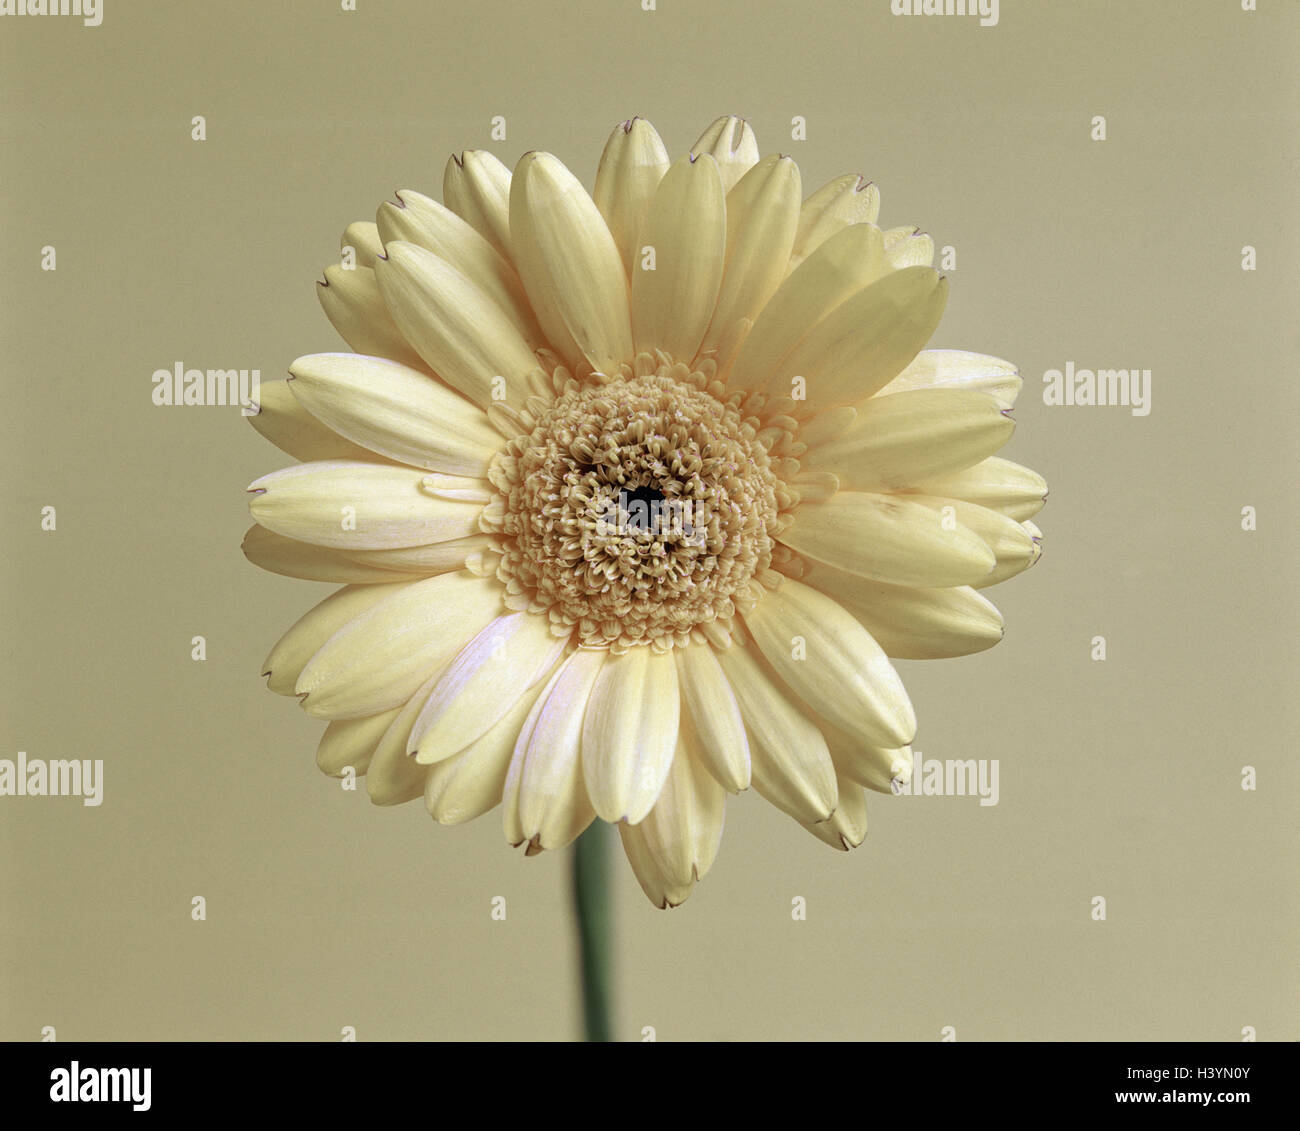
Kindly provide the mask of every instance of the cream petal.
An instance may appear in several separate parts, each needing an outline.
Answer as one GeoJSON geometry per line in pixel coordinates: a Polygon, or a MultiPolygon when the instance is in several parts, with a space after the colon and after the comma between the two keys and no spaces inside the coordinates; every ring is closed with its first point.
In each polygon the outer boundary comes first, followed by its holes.
{"type": "Polygon", "coordinates": [[[655,248],[655,270],[643,270],[639,257],[632,265],[631,303],[636,350],[650,352],[661,349],[677,360],[688,362],[695,357],[712,318],[723,273],[726,238],[725,200],[716,161],[707,155],[694,159],[686,156],[673,165],[660,184],[648,212],[644,230],[644,243],[655,248]]]}
{"type": "Polygon", "coordinates": [[[376,273],[382,295],[394,319],[417,352],[441,379],[482,409],[501,401],[518,408],[530,394],[529,377],[537,365],[536,358],[506,312],[455,267],[417,245],[396,241],[386,245],[387,258],[379,262],[376,273]]]}
{"type": "Polygon", "coordinates": [[[328,724],[317,748],[316,760],[319,769],[330,776],[341,777],[349,767],[358,775],[366,774],[376,747],[393,719],[400,713],[400,708],[395,708],[378,715],[353,719],[334,721],[328,724]]]}
{"type": "Polygon", "coordinates": [[[798,820],[816,823],[829,817],[838,803],[835,771],[821,733],[808,717],[795,706],[746,646],[736,645],[717,654],[742,711],[751,753],[752,785],[761,796],[798,820]]]}
{"type": "Polygon", "coordinates": [[[995,357],[965,351],[931,349],[920,351],[899,375],[880,390],[879,396],[921,389],[948,388],[980,392],[993,396],[1004,409],[1012,408],[1023,383],[1014,364],[995,357]]]}
{"type": "Polygon", "coordinates": [[[633,358],[628,282],[619,250],[598,208],[576,177],[553,155],[536,151],[525,154],[516,167],[510,194],[511,239],[514,258],[529,299],[553,347],[572,365],[584,357],[598,372],[611,373],[633,358]]]}
{"type": "Polygon", "coordinates": [[[255,524],[245,534],[241,549],[250,562],[270,572],[299,579],[347,584],[379,584],[411,579],[391,569],[359,563],[337,551],[288,538],[255,524]]]}
{"type": "Polygon", "coordinates": [[[424,795],[429,768],[408,755],[407,747],[413,727],[445,665],[428,671],[429,676],[410,699],[398,710],[377,745],[372,757],[366,781],[368,794],[373,804],[387,806],[402,804],[424,795]]]}
{"type": "Polygon", "coordinates": [[[1030,537],[1033,543],[1033,555],[1025,568],[1031,567],[1037,563],[1043,552],[1042,545],[1043,533],[1034,522],[1026,520],[1020,524],[1024,530],[1030,537]]]}
{"type": "Polygon", "coordinates": [[[460,824],[482,815],[501,802],[512,755],[521,729],[543,687],[543,681],[526,690],[500,718],[462,752],[429,768],[425,792],[426,809],[435,820],[444,825],[460,824]]]}
{"type": "Polygon", "coordinates": [[[795,269],[824,243],[847,227],[859,224],[875,224],[879,213],[880,201],[877,187],[859,175],[849,174],[833,179],[806,199],[801,206],[797,234],[791,256],[791,270],[795,269]]]}
{"type": "Polygon", "coordinates": [[[991,572],[971,583],[976,588],[983,588],[1004,581],[1028,568],[1038,559],[1039,552],[1032,534],[1013,519],[999,512],[960,500],[908,494],[905,498],[940,513],[950,513],[955,516],[956,522],[981,538],[996,557],[996,564],[991,572]]]}
{"type": "Polygon", "coordinates": [[[785,578],[775,591],[768,591],[745,618],[745,624],[768,664],[793,692],[814,711],[851,733],[879,745],[897,747],[909,743],[915,734],[916,717],[900,678],[880,646],[852,615],[831,598],[803,583],[785,578]]]}
{"type": "Polygon", "coordinates": [[[451,756],[469,746],[512,709],[519,696],[545,678],[561,658],[567,646],[567,639],[552,634],[549,619],[526,611],[499,616],[466,645],[442,675],[416,723],[408,750],[422,763],[429,764],[451,756]]]}
{"type": "Polygon", "coordinates": [[[557,849],[572,842],[596,817],[586,791],[581,768],[581,739],[587,702],[607,653],[603,650],[581,649],[573,653],[553,675],[537,699],[517,738],[504,790],[504,813],[507,839],[516,846],[527,841],[538,849],[557,849]]]}
{"type": "Polygon", "coordinates": [[[798,434],[798,440],[810,449],[833,442],[855,422],[858,416],[858,410],[852,406],[845,405],[825,410],[801,424],[798,434]]]}
{"type": "Polygon", "coordinates": [[[767,384],[768,390],[789,396],[794,377],[806,379],[806,399],[798,399],[793,415],[803,418],[836,405],[858,403],[885,386],[910,363],[938,325],[947,298],[948,282],[929,267],[914,267],[890,273],[839,305],[816,325],[783,360],[767,384]]]}
{"type": "Polygon", "coordinates": [[[463,537],[479,532],[481,505],[434,497],[428,489],[429,475],[421,470],[382,464],[345,461],[324,461],[297,465],[261,477],[250,485],[250,512],[258,523],[289,538],[337,549],[360,550],[415,546],[463,537]]]}
{"type": "Polygon", "coordinates": [[[990,575],[997,559],[984,542],[975,532],[909,497],[843,490],[825,502],[799,504],[792,525],[779,534],[778,540],[805,556],[859,576],[900,585],[939,587],[973,584],[990,575]]]}
{"type": "Polygon", "coordinates": [[[848,851],[859,846],[865,839],[868,830],[866,796],[862,787],[841,774],[838,778],[838,804],[836,810],[826,821],[812,824],[804,823],[806,829],[831,847],[841,851],[848,851]]]}
{"type": "Polygon", "coordinates": [[[491,536],[483,534],[474,534],[466,537],[424,545],[376,550],[354,551],[337,551],[348,560],[408,575],[431,576],[465,568],[467,562],[484,551],[491,543],[491,536]]]}
{"type": "Polygon", "coordinates": [[[708,153],[717,161],[722,179],[724,191],[729,192],[759,160],[759,150],[755,134],[748,122],[735,116],[723,116],[714,121],[704,132],[689,152],[696,158],[708,153]]]}
{"type": "MultiPolygon", "coordinates": [[[[977,588],[983,588],[1007,579],[1035,565],[1041,557],[1043,552],[1042,542],[1043,534],[1036,524],[1027,520],[1019,524],[1025,534],[1030,538],[1031,544],[1028,560],[1018,557],[1012,561],[1009,555],[1006,563],[999,562],[999,568],[991,575],[994,579],[981,582],[977,588]]],[[[1009,542],[1013,541],[1011,537],[1007,537],[1009,542]]],[[[1018,544],[1018,539],[1013,544],[1018,544]]]]}
{"type": "Polygon", "coordinates": [[[460,649],[501,611],[501,587],[497,581],[459,572],[412,582],[358,617],[332,636],[301,672],[295,692],[306,697],[302,705],[309,715],[334,719],[376,714],[406,702],[435,669],[450,662],[460,649]]]}
{"type": "Polygon", "coordinates": [[[953,473],[974,465],[1003,446],[1014,432],[1015,423],[994,398],[982,393],[945,389],[928,389],[871,398],[858,404],[855,423],[829,443],[812,449],[801,460],[802,466],[834,472],[844,488],[897,490],[922,480],[953,473]]]}
{"type": "Polygon", "coordinates": [[[253,428],[266,439],[294,458],[304,462],[338,459],[382,462],[384,458],[377,453],[350,441],[331,429],[306,410],[291,393],[286,380],[261,383],[258,399],[258,411],[248,418],[253,428]]]}
{"type": "Polygon", "coordinates": [[[401,581],[394,584],[354,585],[345,587],[325,598],[295,622],[273,647],[262,665],[262,674],[268,677],[268,689],[278,694],[292,696],[301,671],[313,656],[335,632],[378,603],[392,595],[409,582],[401,581]]]}
{"type": "Polygon", "coordinates": [[[904,659],[931,659],[955,657],[980,652],[998,643],[1003,638],[1003,618],[995,606],[970,586],[943,588],[915,588],[872,581],[817,563],[810,563],[802,578],[804,583],[830,596],[856,617],[889,657],[904,659]]]}
{"type": "Polygon", "coordinates": [[[751,781],[750,752],[740,708],[712,647],[705,642],[672,649],[681,693],[681,729],[683,742],[724,788],[733,793],[747,789],[751,781]]]}
{"type": "Polygon", "coordinates": [[[701,354],[718,351],[719,365],[725,367],[731,358],[722,356],[720,348],[725,336],[742,320],[754,320],[784,279],[798,221],[801,179],[797,165],[791,158],[773,155],[757,163],[726,196],[726,263],[714,315],[701,347],[701,354]]]}
{"type": "Polygon", "coordinates": [[[386,358],[423,369],[424,363],[396,325],[380,292],[375,269],[359,266],[351,270],[335,265],[325,269],[325,282],[317,284],[317,294],[326,316],[344,341],[357,353],[386,358]]]}
{"type": "Polygon", "coordinates": [[[809,330],[841,303],[887,273],[880,230],[871,224],[858,224],[844,229],[826,241],[784,280],[764,309],[731,364],[729,383],[745,388],[760,388],[774,375],[780,363],[809,330]]]}
{"type": "Polygon", "coordinates": [[[315,417],[337,433],[373,451],[405,464],[456,475],[485,477],[492,457],[503,447],[502,438],[482,410],[422,372],[388,360],[338,353],[312,355],[298,359],[290,366],[292,395],[315,417]]]}
{"type": "Polygon", "coordinates": [[[880,793],[893,793],[892,783],[896,778],[901,784],[909,781],[912,775],[913,759],[911,745],[895,749],[878,747],[846,734],[824,720],[817,720],[840,781],[846,780],[880,793]]]}
{"type": "Polygon", "coordinates": [[[636,117],[616,126],[607,142],[599,164],[593,194],[594,202],[604,218],[621,256],[628,276],[635,276],[641,246],[647,241],[643,238],[646,216],[655,193],[670,164],[669,155],[659,135],[647,120],[636,117]]]}
{"type": "Polygon", "coordinates": [[[722,786],[701,766],[694,763],[687,752],[679,745],[672,762],[668,777],[654,806],[641,824],[646,846],[663,874],[676,886],[688,886],[706,875],[716,857],[722,839],[726,795],[722,786]]]}
{"type": "Polygon", "coordinates": [[[648,845],[643,827],[624,822],[617,825],[626,856],[639,884],[646,895],[657,908],[664,909],[679,906],[690,896],[694,884],[675,884],[663,871],[648,845]]]}
{"type": "Polygon", "coordinates": [[[999,457],[990,457],[975,465],[951,474],[918,482],[907,491],[921,494],[959,499],[999,511],[1021,523],[1040,511],[1047,500],[1048,486],[1042,476],[1028,468],[999,457]]]}
{"type": "Polygon", "coordinates": [[[676,749],[680,711],[680,695],[676,668],[671,653],[658,653],[648,646],[637,646],[622,655],[609,655],[593,686],[584,721],[582,740],[582,767],[590,799],[598,816],[612,823],[625,819],[634,825],[644,819],[662,790],[676,749]]]}
{"type": "Polygon", "coordinates": [[[401,190],[396,195],[399,204],[384,202],[377,213],[378,229],[384,243],[406,242],[429,251],[458,271],[504,312],[531,350],[544,345],[544,337],[529,306],[521,284],[513,267],[483,235],[449,208],[413,190],[401,190]]]}
{"type": "Polygon", "coordinates": [[[340,251],[345,255],[348,248],[352,248],[356,265],[373,268],[377,259],[382,255],[382,243],[376,223],[365,221],[356,221],[349,225],[343,234],[340,244],[340,251]]]}
{"type": "Polygon", "coordinates": [[[495,247],[500,254],[510,258],[509,200],[511,177],[509,169],[488,151],[466,150],[459,157],[452,155],[444,172],[443,197],[445,205],[467,222],[495,247]]]}
{"type": "Polygon", "coordinates": [[[888,230],[883,233],[885,256],[891,268],[897,270],[913,266],[931,266],[934,254],[933,238],[913,226],[888,230]]]}

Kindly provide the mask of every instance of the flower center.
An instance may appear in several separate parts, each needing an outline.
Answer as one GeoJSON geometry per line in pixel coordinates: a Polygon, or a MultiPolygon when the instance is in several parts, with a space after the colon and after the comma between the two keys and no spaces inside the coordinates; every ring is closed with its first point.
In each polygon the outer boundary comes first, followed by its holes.
{"type": "Polygon", "coordinates": [[[569,385],[547,408],[530,415],[533,430],[516,438],[495,461],[490,477],[501,493],[501,506],[491,508],[500,560],[497,569],[511,607],[547,613],[558,636],[577,632],[578,644],[621,651],[642,643],[663,649],[686,642],[694,628],[715,621],[729,622],[748,582],[770,565],[784,491],[752,421],[710,393],[706,377],[681,365],[638,376],[625,373],[599,384],[569,385]]]}

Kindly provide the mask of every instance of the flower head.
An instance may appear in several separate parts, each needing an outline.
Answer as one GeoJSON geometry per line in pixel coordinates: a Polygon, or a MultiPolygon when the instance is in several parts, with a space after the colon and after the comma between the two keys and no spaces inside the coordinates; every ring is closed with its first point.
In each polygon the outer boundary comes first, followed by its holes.
{"type": "Polygon", "coordinates": [[[306,713],[329,721],[316,756],[325,772],[365,774],[371,799],[386,805],[422,797],[435,820],[458,824],[502,804],[507,841],[532,853],[567,845],[595,818],[616,823],[638,881],[657,906],[682,903],[719,851],[726,795],[752,788],[834,848],[851,849],[866,836],[865,793],[909,777],[916,718],[890,658],[938,658],[982,651],[1002,638],[1002,617],[980,591],[1027,568],[1040,554],[1035,515],[1047,489],[1036,473],[1000,458],[1020,380],[1013,365],[983,354],[923,349],[941,317],[948,284],[930,265],[934,245],[914,228],[879,229],[875,186],[848,175],[803,198],[798,168],[788,156],[761,158],[748,124],[723,117],[676,163],[645,120],[620,124],[605,147],[592,196],[554,156],[532,151],[511,172],[487,153],[470,151],[448,162],[441,203],[408,190],[344,233],[344,256],[319,287],[326,314],[354,353],[314,354],[292,363],[289,381],[265,385],[255,428],[301,463],[255,481],[245,554],[270,571],[344,586],[305,614],[274,647],[265,665],[272,691],[299,696],[306,713]]]}

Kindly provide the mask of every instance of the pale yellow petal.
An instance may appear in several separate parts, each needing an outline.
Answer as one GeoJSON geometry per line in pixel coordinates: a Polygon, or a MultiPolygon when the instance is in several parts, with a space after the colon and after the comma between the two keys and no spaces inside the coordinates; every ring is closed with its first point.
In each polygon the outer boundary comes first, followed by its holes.
{"type": "Polygon", "coordinates": [[[511,178],[510,170],[488,151],[466,150],[459,157],[452,155],[444,172],[443,195],[445,205],[467,222],[495,247],[500,254],[508,258],[510,253],[509,199],[511,178]]]}
{"type": "Polygon", "coordinates": [[[424,794],[429,768],[416,762],[407,752],[411,731],[445,664],[427,670],[428,677],[404,705],[396,712],[373,752],[366,780],[368,796],[374,804],[388,806],[406,803],[424,794]]]}
{"type": "Polygon", "coordinates": [[[452,210],[413,190],[401,190],[396,195],[398,203],[385,202],[377,212],[377,227],[385,245],[392,242],[406,242],[429,251],[458,271],[494,303],[508,318],[531,349],[544,345],[544,337],[529,305],[514,268],[487,239],[452,210]]]}
{"type": "Polygon", "coordinates": [[[841,773],[838,777],[838,802],[836,810],[826,821],[803,825],[807,830],[834,849],[847,852],[864,842],[868,830],[866,796],[862,787],[841,773]]]}
{"type": "Polygon", "coordinates": [[[473,534],[468,536],[437,543],[407,547],[371,550],[348,550],[336,551],[348,560],[401,574],[424,576],[431,576],[464,568],[467,562],[483,552],[491,543],[490,535],[473,534]]]}
{"type": "Polygon", "coordinates": [[[964,470],[943,476],[918,482],[907,491],[962,500],[1000,511],[1021,523],[1040,511],[1047,500],[1048,486],[1042,476],[1030,469],[994,455],[964,470]]]}
{"type": "Polygon", "coordinates": [[[325,282],[317,284],[317,294],[323,309],[334,328],[348,345],[359,354],[388,358],[421,369],[425,363],[399,330],[380,292],[375,269],[359,266],[351,270],[335,265],[324,270],[325,282]]]}
{"type": "Polygon", "coordinates": [[[661,909],[679,906],[690,896],[694,883],[675,883],[664,872],[648,845],[643,827],[622,822],[617,826],[626,856],[637,880],[643,891],[655,906],[661,909]]]}
{"type": "Polygon", "coordinates": [[[466,822],[484,814],[501,802],[512,755],[521,729],[543,687],[540,681],[522,693],[495,723],[463,751],[429,768],[425,791],[426,808],[432,817],[441,824],[452,825],[466,822]]]}
{"type": "Polygon", "coordinates": [[[857,420],[858,412],[854,406],[845,405],[824,410],[801,424],[797,438],[810,449],[833,442],[857,420]]]}
{"type": "Polygon", "coordinates": [[[880,200],[877,187],[859,175],[850,174],[835,178],[808,197],[802,204],[790,268],[795,269],[824,243],[847,227],[859,224],[875,224],[879,214],[880,200]]]}
{"type": "Polygon", "coordinates": [[[392,595],[409,582],[400,581],[394,584],[353,585],[339,590],[318,603],[290,627],[273,647],[262,665],[262,674],[269,677],[267,687],[274,693],[289,696],[295,694],[295,685],[304,667],[333,634],[364,612],[392,595]]]}
{"type": "Polygon", "coordinates": [[[879,793],[893,793],[893,782],[906,783],[912,776],[913,758],[911,745],[896,749],[878,747],[843,732],[824,720],[819,719],[818,724],[826,742],[830,756],[841,781],[845,779],[879,793]]]}
{"type": "Polygon", "coordinates": [[[761,796],[796,819],[809,822],[823,821],[834,811],[837,801],[836,777],[826,744],[816,726],[790,699],[747,646],[737,645],[719,652],[718,657],[742,711],[751,754],[752,785],[761,796]]]}
{"type": "Polygon", "coordinates": [[[921,351],[895,378],[880,390],[879,396],[920,389],[948,388],[982,392],[994,397],[1004,409],[1011,409],[1022,386],[1017,367],[1012,363],[992,356],[957,350],[930,349],[921,351]]]}
{"type": "Polygon", "coordinates": [[[417,245],[396,241],[386,245],[387,256],[375,269],[381,291],[393,318],[424,361],[441,379],[482,409],[500,401],[518,408],[530,393],[528,378],[537,365],[536,358],[507,313],[455,267],[417,245]]]}
{"type": "Polygon", "coordinates": [[[350,247],[356,264],[369,268],[373,268],[377,259],[382,255],[382,241],[376,224],[368,221],[356,221],[349,225],[341,238],[340,247],[341,254],[345,256],[350,247]]]}
{"type": "Polygon", "coordinates": [[[552,346],[573,366],[584,357],[596,371],[611,373],[633,358],[628,282],[619,250],[598,208],[576,177],[553,155],[536,151],[525,154],[516,167],[510,194],[511,239],[514,259],[531,303],[552,346]]]}
{"type": "Polygon", "coordinates": [[[422,470],[385,464],[345,461],[324,461],[297,465],[261,477],[250,485],[250,511],[258,523],[289,538],[336,549],[359,550],[414,546],[464,537],[479,532],[480,504],[438,498],[429,492],[430,475],[422,470]]]}
{"type": "Polygon", "coordinates": [[[259,434],[295,459],[305,462],[336,459],[371,461],[380,462],[384,457],[347,439],[333,430],[302,406],[290,391],[288,381],[279,380],[260,384],[257,412],[248,418],[251,425],[259,434]]]}
{"type": "Polygon", "coordinates": [[[996,607],[972,587],[918,588],[876,582],[817,563],[810,563],[802,578],[804,583],[830,596],[854,615],[889,656],[904,659],[950,658],[979,652],[995,645],[1004,637],[1003,618],[996,607]]]}
{"type": "Polygon", "coordinates": [[[653,806],[666,780],[677,744],[680,698],[676,666],[671,653],[657,653],[648,646],[638,646],[619,656],[611,655],[603,665],[592,689],[584,721],[582,744],[583,773],[594,809],[604,821],[640,823],[653,806]]]}
{"type": "Polygon", "coordinates": [[[725,366],[731,358],[722,356],[721,343],[738,322],[755,319],[784,279],[798,221],[800,193],[800,173],[792,158],[774,155],[759,162],[729,192],[726,199],[726,263],[714,315],[701,347],[701,354],[717,350],[719,366],[725,366]]]}
{"type": "Polygon", "coordinates": [[[796,347],[784,358],[767,384],[768,390],[789,397],[796,376],[806,381],[806,397],[798,398],[793,414],[802,418],[837,405],[858,403],[882,388],[911,362],[937,327],[946,302],[948,282],[929,267],[912,267],[886,275],[839,305],[806,334],[796,347]]]}
{"type": "Polygon", "coordinates": [[[500,615],[461,650],[439,680],[413,729],[409,749],[424,764],[434,763],[465,749],[511,710],[519,696],[545,678],[562,657],[568,641],[553,634],[547,617],[527,612],[500,615]]]}
{"type": "Polygon", "coordinates": [[[346,584],[380,584],[410,579],[400,572],[366,563],[359,563],[338,551],[287,538],[255,523],[245,534],[241,549],[250,562],[270,572],[298,579],[346,584]]]}
{"type": "Polygon", "coordinates": [[[745,618],[745,624],[769,665],[807,706],[845,730],[877,745],[898,747],[909,743],[915,734],[916,718],[903,684],[883,650],[861,624],[836,601],[806,584],[787,578],[773,591],[768,591],[745,618]]]}
{"type": "MultiPolygon", "coordinates": [[[[1043,533],[1034,522],[1027,520],[1019,524],[1031,543],[1027,561],[1019,552],[1020,542],[1007,532],[1003,535],[1015,550],[1015,556],[1008,555],[1008,560],[999,563],[999,568],[990,575],[993,579],[981,582],[977,587],[983,588],[1007,579],[1035,565],[1043,554],[1043,533]]],[[[989,538],[993,536],[990,530],[989,538]]]]}
{"type": "Polygon", "coordinates": [[[530,849],[557,849],[573,841],[596,817],[587,794],[581,768],[581,740],[587,704],[607,652],[583,649],[574,652],[551,678],[536,701],[518,736],[505,786],[504,813],[507,839],[515,845],[530,841],[530,849]]]}
{"type": "Polygon", "coordinates": [[[931,266],[934,254],[933,238],[914,227],[888,229],[883,233],[885,256],[891,268],[897,270],[913,266],[931,266]]]}
{"type": "Polygon", "coordinates": [[[962,527],[971,531],[981,538],[995,556],[996,564],[989,573],[969,583],[978,589],[1004,581],[1028,568],[1036,561],[1039,555],[1038,545],[1032,535],[1020,523],[1000,512],[960,500],[910,494],[902,497],[926,507],[939,514],[951,514],[962,527]]]}
{"type": "Polygon", "coordinates": [[[635,275],[641,247],[647,240],[643,237],[647,213],[660,182],[670,165],[669,155],[658,133],[647,120],[635,117],[616,126],[607,142],[599,163],[593,194],[594,202],[604,218],[630,277],[635,275]]]}
{"type": "Polygon", "coordinates": [[[749,747],[740,708],[712,647],[706,643],[694,643],[673,649],[681,693],[681,729],[684,742],[721,785],[731,792],[739,792],[749,787],[751,770],[749,747]]]}
{"type": "Polygon", "coordinates": [[[694,358],[712,318],[722,278],[726,239],[726,212],[724,195],[716,161],[708,154],[695,159],[686,156],[673,165],[661,182],[648,212],[643,243],[654,249],[654,269],[647,269],[639,257],[631,266],[631,298],[636,350],[651,352],[662,349],[676,360],[688,362],[694,358]]]}
{"type": "Polygon", "coordinates": [[[679,745],[674,757],[668,777],[654,806],[641,824],[646,846],[662,872],[674,886],[688,886],[706,875],[716,857],[722,837],[726,796],[723,787],[679,745]]]}
{"type": "Polygon", "coordinates": [[[341,777],[349,767],[359,776],[367,773],[375,749],[394,718],[400,713],[400,708],[395,708],[378,715],[346,720],[336,720],[329,723],[318,745],[316,757],[318,768],[330,776],[341,777]]]}
{"type": "Polygon", "coordinates": [[[391,361],[350,354],[320,354],[299,358],[290,367],[292,393],[313,416],[336,432],[370,450],[406,464],[456,475],[485,477],[492,457],[503,447],[503,439],[482,410],[426,374],[391,361]]]}
{"type": "Polygon", "coordinates": [[[1013,434],[1016,424],[994,398],[983,393],[948,389],[928,389],[870,398],[857,406],[857,420],[830,443],[812,448],[800,462],[808,468],[834,472],[843,487],[872,490],[898,490],[930,478],[951,474],[974,465],[1003,446],[1013,434]]]}
{"type": "Polygon", "coordinates": [[[823,503],[800,503],[792,525],[779,534],[780,542],[812,559],[860,576],[900,585],[939,587],[974,584],[989,576],[997,559],[982,539],[951,516],[946,516],[905,496],[843,491],[823,503]]]}
{"type": "Polygon", "coordinates": [[[328,718],[349,718],[380,713],[406,702],[434,670],[447,663],[501,610],[501,587],[494,579],[479,578],[462,571],[409,583],[335,633],[304,668],[296,686],[296,693],[307,696],[302,704],[308,714],[328,718]]]}
{"type": "Polygon", "coordinates": [[[735,116],[723,116],[714,121],[704,132],[691,149],[691,155],[697,157],[707,153],[717,161],[722,179],[724,191],[729,192],[759,160],[759,150],[755,134],[747,121],[735,116]]]}
{"type": "Polygon", "coordinates": [[[844,229],[826,241],[785,279],[763,310],[730,366],[729,384],[745,388],[760,388],[774,375],[780,363],[812,327],[844,301],[884,275],[889,268],[884,259],[881,231],[871,224],[858,224],[844,229]]]}

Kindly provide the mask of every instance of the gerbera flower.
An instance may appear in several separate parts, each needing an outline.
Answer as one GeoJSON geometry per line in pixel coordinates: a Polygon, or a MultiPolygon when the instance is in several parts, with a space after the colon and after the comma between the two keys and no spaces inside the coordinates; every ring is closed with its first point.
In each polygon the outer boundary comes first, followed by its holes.
{"type": "Polygon", "coordinates": [[[1042,478],[993,454],[1010,438],[1015,366],[984,354],[924,349],[943,312],[948,283],[931,267],[932,241],[912,227],[880,230],[876,187],[854,175],[837,178],[804,200],[798,167],[788,156],[760,157],[748,123],[721,118],[675,163],[649,122],[635,118],[613,130],[591,194],[553,155],[527,152],[511,172],[487,152],[469,151],[447,164],[442,203],[408,190],[344,233],[345,261],[327,269],[319,292],[326,314],[354,353],[314,354],[292,363],[289,381],[266,385],[255,428],[301,463],[255,481],[245,554],[278,574],[343,584],[289,629],[265,662],[272,691],[299,696],[307,714],[329,721],[316,757],[324,772],[365,774],[371,799],[387,805],[422,797],[435,820],[454,825],[502,805],[507,841],[532,853],[567,845],[595,819],[616,823],[639,883],[657,906],[680,904],[719,850],[726,795],[752,788],[833,848],[851,849],[866,835],[865,789],[884,791],[909,776],[916,716],[890,658],[940,658],[980,651],[1002,638],[1002,617],[980,591],[1025,569],[1038,557],[1042,478]]]}

